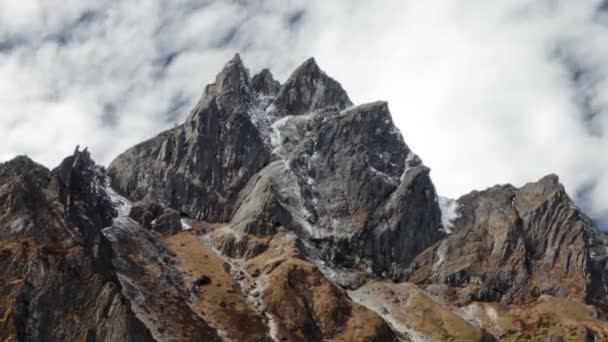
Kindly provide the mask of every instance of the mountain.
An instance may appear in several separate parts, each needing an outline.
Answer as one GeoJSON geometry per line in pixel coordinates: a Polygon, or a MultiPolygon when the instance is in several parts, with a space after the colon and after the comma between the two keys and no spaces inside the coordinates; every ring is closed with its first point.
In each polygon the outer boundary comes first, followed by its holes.
{"type": "Polygon", "coordinates": [[[281,85],[266,68],[252,77],[237,54],[208,86],[185,122],[127,150],[105,168],[95,164],[87,150],[77,150],[52,171],[23,156],[0,164],[0,338],[4,341],[384,341],[496,341],[501,340],[608,341],[608,238],[574,205],[554,174],[519,188],[505,184],[450,200],[437,196],[427,165],[406,145],[384,101],[355,106],[339,83],[321,70],[313,58],[306,61],[281,85]]]}

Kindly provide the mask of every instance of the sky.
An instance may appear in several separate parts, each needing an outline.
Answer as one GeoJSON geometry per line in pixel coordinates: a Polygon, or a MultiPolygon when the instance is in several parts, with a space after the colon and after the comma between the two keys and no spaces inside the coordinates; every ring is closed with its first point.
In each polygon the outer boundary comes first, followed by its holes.
{"type": "Polygon", "coordinates": [[[356,104],[385,99],[407,143],[431,169],[432,178],[440,194],[454,198],[471,191],[509,182],[517,186],[555,172],[577,204],[604,229],[608,227],[608,0],[512,0],[506,1],[464,0],[292,1],[164,0],[124,1],[50,0],[0,0],[0,161],[23,153],[52,168],[77,145],[88,146],[98,163],[105,165],[126,148],[182,122],[206,86],[237,51],[252,74],[268,66],[279,81],[284,81],[295,67],[312,55],[327,73],[340,82],[356,104]]]}

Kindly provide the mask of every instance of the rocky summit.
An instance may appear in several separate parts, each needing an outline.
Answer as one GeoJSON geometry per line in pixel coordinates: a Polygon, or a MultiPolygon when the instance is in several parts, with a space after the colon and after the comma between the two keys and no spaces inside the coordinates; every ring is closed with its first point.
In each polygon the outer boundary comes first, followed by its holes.
{"type": "Polygon", "coordinates": [[[500,185],[453,200],[437,196],[428,168],[409,147],[394,124],[386,101],[355,105],[340,84],[325,73],[312,58],[304,62],[282,85],[266,68],[253,77],[237,54],[207,87],[184,123],[126,150],[105,168],[95,164],[87,150],[78,148],[52,171],[22,155],[0,165],[0,341],[468,341],[608,341],[608,237],[574,204],[554,174],[523,186],[500,185]]]}

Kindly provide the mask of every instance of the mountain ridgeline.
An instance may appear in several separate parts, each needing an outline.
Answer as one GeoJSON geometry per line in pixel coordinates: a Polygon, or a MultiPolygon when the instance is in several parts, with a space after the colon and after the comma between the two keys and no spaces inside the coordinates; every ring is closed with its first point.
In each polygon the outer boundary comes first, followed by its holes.
{"type": "Polygon", "coordinates": [[[95,164],[87,150],[78,149],[52,171],[23,156],[0,165],[0,340],[5,341],[427,341],[608,341],[608,238],[575,206],[554,174],[520,188],[504,185],[473,192],[453,201],[438,197],[426,165],[408,146],[394,124],[386,101],[355,105],[338,82],[327,75],[312,58],[302,63],[282,85],[266,68],[252,77],[237,53],[208,86],[184,123],[124,151],[106,169],[95,164]]]}

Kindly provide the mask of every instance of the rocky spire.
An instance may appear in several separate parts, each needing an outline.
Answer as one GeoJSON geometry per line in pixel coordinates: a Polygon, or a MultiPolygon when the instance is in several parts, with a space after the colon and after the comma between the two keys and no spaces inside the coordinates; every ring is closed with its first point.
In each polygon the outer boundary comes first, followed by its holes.
{"type": "Polygon", "coordinates": [[[237,52],[230,61],[228,61],[217,75],[214,83],[207,85],[200,101],[193,111],[193,116],[197,112],[209,106],[210,102],[214,100],[226,105],[235,106],[240,106],[249,104],[254,100],[254,95],[251,86],[251,82],[248,71],[245,67],[240,56],[237,52]]]}
{"type": "Polygon", "coordinates": [[[280,89],[280,83],[274,79],[272,74],[269,69],[265,68],[253,77],[252,82],[252,86],[254,91],[257,95],[270,96],[275,96],[280,89]]]}
{"type": "Polygon", "coordinates": [[[228,61],[221,72],[217,76],[214,84],[216,93],[220,94],[235,93],[240,94],[244,91],[247,92],[250,85],[249,74],[242,61],[239,54],[237,52],[232,59],[228,61]]]}
{"type": "Polygon", "coordinates": [[[108,226],[112,223],[112,218],[116,214],[110,199],[105,191],[106,182],[105,171],[93,161],[87,149],[80,151],[78,145],[73,154],[63,160],[61,164],[52,171],[53,177],[53,186],[59,195],[59,200],[64,207],[67,221],[72,229],[86,241],[91,242],[99,233],[101,228],[108,226]]]}
{"type": "Polygon", "coordinates": [[[314,58],[310,58],[294,71],[287,81],[281,88],[274,103],[279,112],[284,115],[296,115],[305,113],[328,107],[335,107],[339,109],[343,109],[352,105],[352,103],[341,85],[322,71],[317,64],[314,58]]]}
{"type": "Polygon", "coordinates": [[[227,220],[232,212],[236,197],[252,175],[268,163],[270,152],[253,120],[251,112],[255,106],[255,100],[248,72],[237,53],[217,76],[214,83],[207,86],[202,100],[198,103],[185,123],[156,137],[134,147],[117,157],[110,165],[108,171],[117,190],[134,201],[143,200],[171,207],[191,217],[214,221],[227,220]]]}

